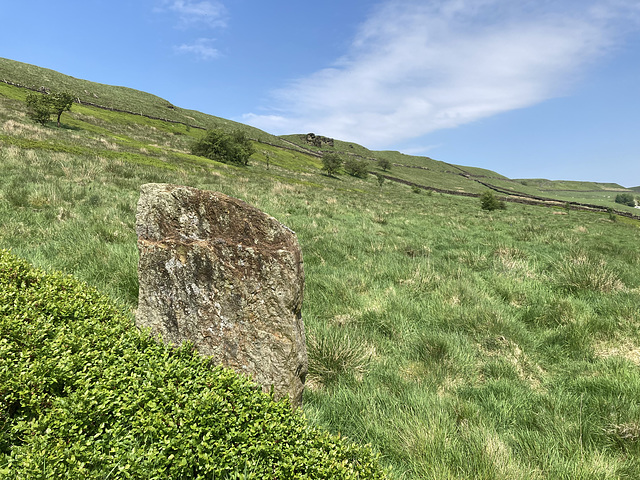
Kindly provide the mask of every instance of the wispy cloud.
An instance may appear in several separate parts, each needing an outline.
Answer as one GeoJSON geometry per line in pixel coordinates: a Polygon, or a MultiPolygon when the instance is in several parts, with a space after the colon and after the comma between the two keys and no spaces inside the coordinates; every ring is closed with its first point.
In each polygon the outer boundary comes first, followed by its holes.
{"type": "Polygon", "coordinates": [[[389,0],[381,6],[361,25],[349,51],[332,66],[295,81],[273,93],[272,104],[264,114],[248,113],[243,121],[274,133],[310,131],[359,142],[372,147],[383,147],[440,129],[454,127],[505,111],[526,107],[565,93],[588,65],[612,46],[617,25],[623,12],[638,14],[637,2],[628,0],[588,0],[557,2],[542,2],[538,0],[450,0],[418,1],[389,0]]]}
{"type": "Polygon", "coordinates": [[[223,3],[217,0],[205,0],[201,1],[181,0],[163,0],[162,5],[158,10],[171,12],[177,15],[179,27],[192,27],[199,24],[208,27],[225,27],[227,20],[227,11],[223,3]]]}
{"type": "Polygon", "coordinates": [[[214,39],[201,38],[190,44],[184,44],[174,47],[175,53],[194,55],[202,60],[211,60],[219,57],[220,55],[219,51],[213,47],[214,39]]]}

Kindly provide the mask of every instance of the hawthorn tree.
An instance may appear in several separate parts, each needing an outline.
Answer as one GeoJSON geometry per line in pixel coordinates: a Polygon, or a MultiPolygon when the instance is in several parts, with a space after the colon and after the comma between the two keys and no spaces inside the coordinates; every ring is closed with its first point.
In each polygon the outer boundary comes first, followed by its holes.
{"type": "Polygon", "coordinates": [[[347,173],[353,176],[363,178],[367,177],[369,164],[367,160],[350,157],[345,162],[344,168],[347,173]]]}
{"type": "Polygon", "coordinates": [[[322,156],[322,170],[326,171],[329,176],[332,176],[337,173],[341,166],[343,162],[341,158],[338,154],[332,153],[327,153],[322,156]]]}
{"type": "Polygon", "coordinates": [[[634,196],[630,193],[621,193],[616,195],[615,200],[616,203],[625,205],[633,207],[636,205],[635,202],[634,196]]]}
{"type": "Polygon", "coordinates": [[[249,159],[255,151],[253,144],[243,131],[238,130],[228,133],[220,129],[213,129],[206,132],[205,136],[198,140],[192,145],[191,150],[192,154],[205,157],[213,160],[225,163],[235,163],[241,165],[248,165],[249,159]]]}
{"type": "Polygon", "coordinates": [[[377,163],[379,168],[380,168],[385,172],[389,170],[391,166],[391,162],[388,159],[384,158],[380,158],[377,163]]]}
{"type": "Polygon", "coordinates": [[[28,109],[28,117],[44,126],[49,120],[51,115],[54,114],[57,116],[57,126],[60,127],[60,121],[62,113],[66,111],[70,111],[75,97],[71,93],[65,92],[56,92],[48,94],[44,93],[39,94],[35,93],[30,93],[27,95],[26,102],[28,109]]]}
{"type": "Polygon", "coordinates": [[[51,109],[43,94],[29,93],[26,98],[27,109],[28,109],[27,115],[34,121],[44,126],[49,121],[51,114],[51,109]]]}
{"type": "Polygon", "coordinates": [[[50,106],[52,113],[57,116],[57,126],[60,127],[60,119],[63,112],[72,110],[70,109],[74,101],[73,95],[68,92],[58,92],[56,93],[49,94],[46,98],[50,106]]]}

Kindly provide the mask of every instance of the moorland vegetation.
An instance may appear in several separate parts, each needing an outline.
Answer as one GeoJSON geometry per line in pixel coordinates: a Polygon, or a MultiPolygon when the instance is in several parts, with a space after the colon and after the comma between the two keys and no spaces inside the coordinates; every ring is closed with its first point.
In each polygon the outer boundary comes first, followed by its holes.
{"type": "MultiPolygon", "coordinates": [[[[310,368],[301,416],[284,421],[322,439],[324,430],[349,468],[372,467],[367,476],[380,475],[370,450],[350,444],[371,445],[391,479],[637,479],[640,475],[640,284],[639,226],[632,207],[615,203],[615,195],[630,192],[619,185],[508,179],[494,172],[390,152],[372,152],[361,146],[336,140],[333,147],[308,148],[301,135],[275,137],[252,128],[175,107],[146,93],[82,82],[20,63],[0,61],[0,76],[11,83],[38,87],[47,81],[51,90],[78,91],[85,103],[75,103],[58,129],[55,122],[37,123],[28,117],[27,89],[0,82],[0,247],[12,250],[2,261],[22,274],[2,267],[8,293],[0,306],[4,315],[0,349],[15,352],[14,338],[29,343],[29,328],[42,335],[32,350],[0,356],[0,476],[7,478],[47,478],[52,469],[75,462],[78,469],[109,465],[108,478],[127,478],[127,470],[156,462],[166,467],[189,459],[165,456],[150,438],[161,438],[174,427],[153,423],[155,418],[180,418],[187,439],[197,411],[183,406],[225,400],[219,389],[203,390],[198,386],[218,375],[245,396],[248,415],[257,420],[248,430],[224,428],[246,439],[264,424],[265,414],[284,415],[280,405],[250,395],[247,383],[220,369],[206,370],[187,348],[171,351],[150,343],[132,328],[137,298],[135,214],[139,185],[150,182],[178,183],[225,193],[254,204],[296,231],[303,250],[306,282],[303,316],[307,331],[310,368]],[[255,146],[248,165],[218,162],[192,153],[192,146],[209,129],[243,130],[255,146]],[[93,391],[112,396],[111,384],[126,380],[138,386],[124,418],[95,425],[86,422],[93,391]],[[379,177],[342,175],[342,168],[323,175],[323,153],[345,158],[358,154],[379,177]],[[55,307],[67,291],[82,292],[72,298],[100,296],[99,311],[117,312],[110,318],[90,315],[80,322],[73,309],[55,307]],[[104,348],[116,357],[124,341],[132,345],[108,379],[98,375],[99,361],[90,349],[104,348]],[[484,210],[478,198],[488,189],[499,199],[550,197],[537,205],[513,202],[505,209],[484,210]],[[148,406],[156,381],[170,385],[186,402],[166,404],[158,394],[148,406]],[[193,370],[193,385],[180,386],[181,369],[193,370]],[[21,424],[14,414],[22,407],[35,413],[21,424]],[[104,452],[109,441],[120,454],[116,462],[104,452]],[[96,332],[87,346],[78,335],[89,328],[96,332]],[[8,385],[19,392],[20,403],[7,400],[8,385]],[[68,344],[51,332],[69,329],[68,344]],[[578,210],[576,203],[595,204],[603,208],[578,210]],[[95,391],[81,385],[88,378],[95,379],[95,391]],[[78,468],[79,457],[96,455],[78,468]],[[15,297],[30,307],[18,311],[15,297]],[[43,351],[61,361],[46,361],[43,351]],[[52,404],[28,402],[43,397],[52,404]],[[128,431],[152,433],[125,437],[128,431]],[[145,424],[144,409],[154,412],[145,424]]],[[[233,478],[273,478],[242,460],[259,458],[244,450],[239,464],[224,463],[223,475],[233,478]]],[[[94,407],[109,416],[115,399],[96,396],[94,407]]],[[[216,470],[212,459],[197,463],[202,479],[216,470]]],[[[176,478],[197,478],[179,469],[176,478]]],[[[217,456],[216,449],[204,449],[202,455],[217,456]]]]}

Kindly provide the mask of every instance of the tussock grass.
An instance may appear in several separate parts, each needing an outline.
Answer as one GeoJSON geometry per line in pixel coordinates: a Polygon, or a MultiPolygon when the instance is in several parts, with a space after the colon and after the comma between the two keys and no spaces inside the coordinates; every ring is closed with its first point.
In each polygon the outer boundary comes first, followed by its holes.
{"type": "Polygon", "coordinates": [[[610,292],[623,289],[624,285],[614,271],[609,267],[604,259],[595,259],[583,252],[578,252],[559,265],[558,270],[558,283],[560,287],[570,292],[576,292],[582,290],[593,290],[603,292],[610,292]]]}
{"type": "Polygon", "coordinates": [[[346,335],[339,329],[331,329],[310,335],[307,342],[309,355],[308,388],[318,388],[329,387],[341,377],[347,375],[356,380],[361,380],[367,372],[374,353],[373,349],[361,340],[355,340],[346,335]]]}

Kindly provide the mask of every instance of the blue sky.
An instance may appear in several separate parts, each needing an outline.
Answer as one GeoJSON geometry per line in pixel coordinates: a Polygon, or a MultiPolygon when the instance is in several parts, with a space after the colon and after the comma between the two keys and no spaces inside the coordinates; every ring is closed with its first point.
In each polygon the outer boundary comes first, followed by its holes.
{"type": "Polygon", "coordinates": [[[80,78],[147,91],[184,107],[253,125],[275,134],[311,132],[361,144],[369,148],[424,155],[451,163],[488,168],[513,178],[540,178],[613,182],[626,186],[640,186],[640,0],[360,0],[312,2],[231,0],[45,1],[1,1],[0,56],[45,67],[80,78]]]}

